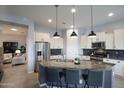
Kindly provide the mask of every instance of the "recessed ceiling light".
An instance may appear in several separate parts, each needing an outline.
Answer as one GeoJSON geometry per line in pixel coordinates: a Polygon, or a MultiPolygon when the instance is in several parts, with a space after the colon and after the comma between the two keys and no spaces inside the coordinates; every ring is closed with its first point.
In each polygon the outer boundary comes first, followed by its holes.
{"type": "Polygon", "coordinates": [[[13,28],[9,29],[13,31],[19,31],[17,29],[13,28]]]}
{"type": "Polygon", "coordinates": [[[109,17],[113,16],[115,14],[111,12],[111,13],[108,14],[109,17]]]}
{"type": "Polygon", "coordinates": [[[72,13],[75,13],[76,11],[75,7],[74,9],[73,7],[71,10],[72,13]]]}
{"type": "Polygon", "coordinates": [[[52,19],[48,19],[48,22],[51,23],[52,21],[52,19]]]}

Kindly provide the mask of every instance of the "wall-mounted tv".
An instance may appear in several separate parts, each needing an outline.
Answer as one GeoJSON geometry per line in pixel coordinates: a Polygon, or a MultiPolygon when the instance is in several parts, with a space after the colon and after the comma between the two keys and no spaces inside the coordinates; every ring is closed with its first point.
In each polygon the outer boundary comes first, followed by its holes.
{"type": "Polygon", "coordinates": [[[15,53],[16,49],[18,49],[18,42],[3,42],[3,45],[4,53],[15,53]]]}

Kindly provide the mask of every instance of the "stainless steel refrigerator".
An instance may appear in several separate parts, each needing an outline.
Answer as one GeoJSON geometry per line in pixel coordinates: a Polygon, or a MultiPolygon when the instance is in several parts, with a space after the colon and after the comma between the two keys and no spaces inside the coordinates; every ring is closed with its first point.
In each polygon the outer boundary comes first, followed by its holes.
{"type": "Polygon", "coordinates": [[[50,43],[48,42],[35,42],[35,58],[36,62],[35,67],[35,72],[39,71],[38,70],[39,64],[41,62],[49,62],[50,58],[50,43]]]}

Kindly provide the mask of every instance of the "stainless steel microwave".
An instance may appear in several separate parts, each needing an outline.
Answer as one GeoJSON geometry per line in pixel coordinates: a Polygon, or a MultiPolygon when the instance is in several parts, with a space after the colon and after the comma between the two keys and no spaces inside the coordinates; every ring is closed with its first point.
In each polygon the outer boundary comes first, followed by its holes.
{"type": "Polygon", "coordinates": [[[105,48],[105,42],[95,42],[93,43],[92,44],[92,48],[105,48]]]}

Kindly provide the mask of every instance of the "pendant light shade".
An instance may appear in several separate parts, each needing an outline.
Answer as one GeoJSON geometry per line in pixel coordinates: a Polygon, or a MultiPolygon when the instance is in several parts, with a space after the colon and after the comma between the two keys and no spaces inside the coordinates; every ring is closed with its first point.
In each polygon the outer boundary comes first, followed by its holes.
{"type": "Polygon", "coordinates": [[[59,36],[58,32],[55,32],[53,36],[55,38],[60,38],[60,34],[59,36]]]}
{"type": "MultiPolygon", "coordinates": [[[[73,31],[70,36],[73,38],[73,37],[77,37],[77,35],[75,31],[74,32],[75,28],[75,12],[72,12],[73,16],[73,31]]],[[[75,9],[74,5],[73,8],[74,9],[75,9]]]]}
{"type": "Polygon", "coordinates": [[[91,31],[89,35],[87,36],[90,38],[95,38],[96,36],[96,35],[93,30],[93,15],[92,4],[91,7],[91,31]]]}
{"type": "Polygon", "coordinates": [[[71,35],[69,36],[73,37],[78,35],[73,31],[71,35]]]}
{"type": "Polygon", "coordinates": [[[57,31],[58,29],[58,7],[60,6],[56,5],[55,4],[56,10],[56,31],[53,36],[55,38],[60,38],[60,36],[57,31]]]}
{"type": "Polygon", "coordinates": [[[92,38],[96,37],[96,33],[95,35],[94,31],[90,31],[92,32],[88,35],[91,39],[92,38]]]}

